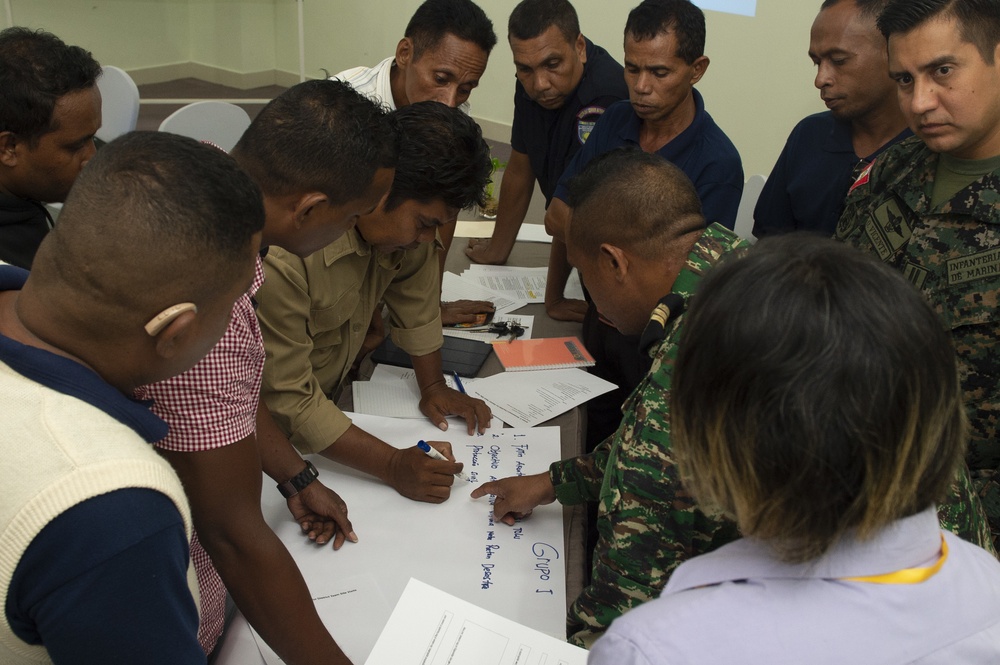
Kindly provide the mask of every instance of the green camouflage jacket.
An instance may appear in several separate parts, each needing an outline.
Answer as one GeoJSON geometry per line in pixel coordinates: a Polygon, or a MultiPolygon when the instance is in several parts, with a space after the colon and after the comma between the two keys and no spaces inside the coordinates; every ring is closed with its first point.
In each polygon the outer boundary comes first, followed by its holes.
{"type": "MultiPolygon", "coordinates": [[[[739,537],[734,524],[716,515],[705,515],[682,486],[671,452],[668,406],[672,370],[683,316],[668,322],[661,341],[651,346],[652,367],[625,403],[623,420],[617,432],[588,455],[557,462],[550,466],[550,476],[561,504],[572,504],[599,500],[596,544],[591,581],[569,609],[568,634],[570,641],[588,648],[620,614],[659,595],[674,568],[687,559],[709,551],[739,537]]],[[[743,243],[730,231],[713,223],[698,240],[673,286],[673,293],[688,299],[702,276],[726,252],[743,243]]]]}
{"type": "MultiPolygon", "coordinates": [[[[959,362],[959,371],[971,428],[967,460],[975,489],[983,501],[995,539],[1000,531],[1000,489],[997,484],[997,470],[1000,465],[1000,443],[997,424],[1000,419],[1000,270],[1000,171],[989,174],[959,192],[955,197],[933,209],[929,206],[939,157],[914,137],[886,151],[851,189],[835,236],[875,255],[900,271],[924,293],[951,333],[959,362]]],[[[964,510],[953,501],[941,505],[942,525],[967,539],[983,544],[982,537],[968,532],[981,532],[973,511],[964,510]]]]}

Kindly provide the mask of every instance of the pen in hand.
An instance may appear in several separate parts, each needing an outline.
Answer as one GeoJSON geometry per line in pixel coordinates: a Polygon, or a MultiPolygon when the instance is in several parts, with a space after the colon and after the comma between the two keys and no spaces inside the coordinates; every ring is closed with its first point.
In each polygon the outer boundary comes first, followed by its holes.
{"type": "Polygon", "coordinates": [[[453,379],[457,390],[462,394],[467,394],[466,390],[457,372],[458,371],[453,371],[453,379]]]}
{"type": "MultiPolygon", "coordinates": [[[[416,446],[432,459],[450,462],[452,461],[447,458],[440,452],[421,439],[416,446]]],[[[467,475],[460,471],[453,475],[466,482],[471,482],[471,479],[467,475]]]]}

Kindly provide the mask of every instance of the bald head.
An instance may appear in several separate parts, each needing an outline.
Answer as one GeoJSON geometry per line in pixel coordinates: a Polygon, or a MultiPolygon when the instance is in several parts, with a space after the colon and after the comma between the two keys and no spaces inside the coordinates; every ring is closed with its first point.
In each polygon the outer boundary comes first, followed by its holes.
{"type": "Polygon", "coordinates": [[[257,235],[263,227],[264,215],[260,192],[229,156],[215,148],[169,133],[135,132],[119,138],[100,150],[77,180],[67,200],[57,226],[42,245],[33,264],[30,285],[70,311],[79,310],[80,326],[108,335],[120,328],[131,328],[177,302],[204,303],[227,289],[238,274],[244,280],[257,235]]]}
{"type": "MultiPolygon", "coordinates": [[[[604,154],[591,161],[584,170],[569,183],[569,204],[573,211],[567,241],[582,253],[595,254],[603,243],[610,243],[643,257],[652,258],[669,250],[676,240],[703,228],[705,224],[698,195],[688,177],[678,168],[657,155],[630,148],[622,148],[604,154]]],[[[678,251],[688,252],[690,242],[678,251]]]]}

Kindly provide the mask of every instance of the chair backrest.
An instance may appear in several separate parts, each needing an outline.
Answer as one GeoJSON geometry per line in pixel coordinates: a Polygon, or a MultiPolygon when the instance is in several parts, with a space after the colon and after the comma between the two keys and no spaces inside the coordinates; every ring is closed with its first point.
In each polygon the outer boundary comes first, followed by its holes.
{"type": "Polygon", "coordinates": [[[159,125],[159,130],[190,137],[200,141],[209,141],[229,153],[252,121],[244,109],[232,103],[212,100],[191,103],[173,112],[159,125]]]}
{"type": "Polygon", "coordinates": [[[754,219],[753,215],[756,204],[766,180],[765,176],[756,173],[746,180],[738,210],[734,230],[739,237],[753,243],[757,241],[753,234],[754,219]]]}
{"type": "Polygon", "coordinates": [[[140,102],[139,90],[130,76],[123,70],[114,66],[102,66],[102,73],[96,82],[102,98],[102,126],[96,133],[96,137],[103,141],[108,142],[136,128],[140,102]]]}

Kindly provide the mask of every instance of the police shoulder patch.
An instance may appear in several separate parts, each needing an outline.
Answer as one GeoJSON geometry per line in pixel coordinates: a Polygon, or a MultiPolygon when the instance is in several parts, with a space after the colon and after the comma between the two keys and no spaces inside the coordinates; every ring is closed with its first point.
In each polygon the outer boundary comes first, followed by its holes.
{"type": "Polygon", "coordinates": [[[598,119],[604,113],[605,108],[600,106],[593,105],[582,108],[576,115],[577,125],[577,138],[581,145],[586,142],[598,119]]]}

